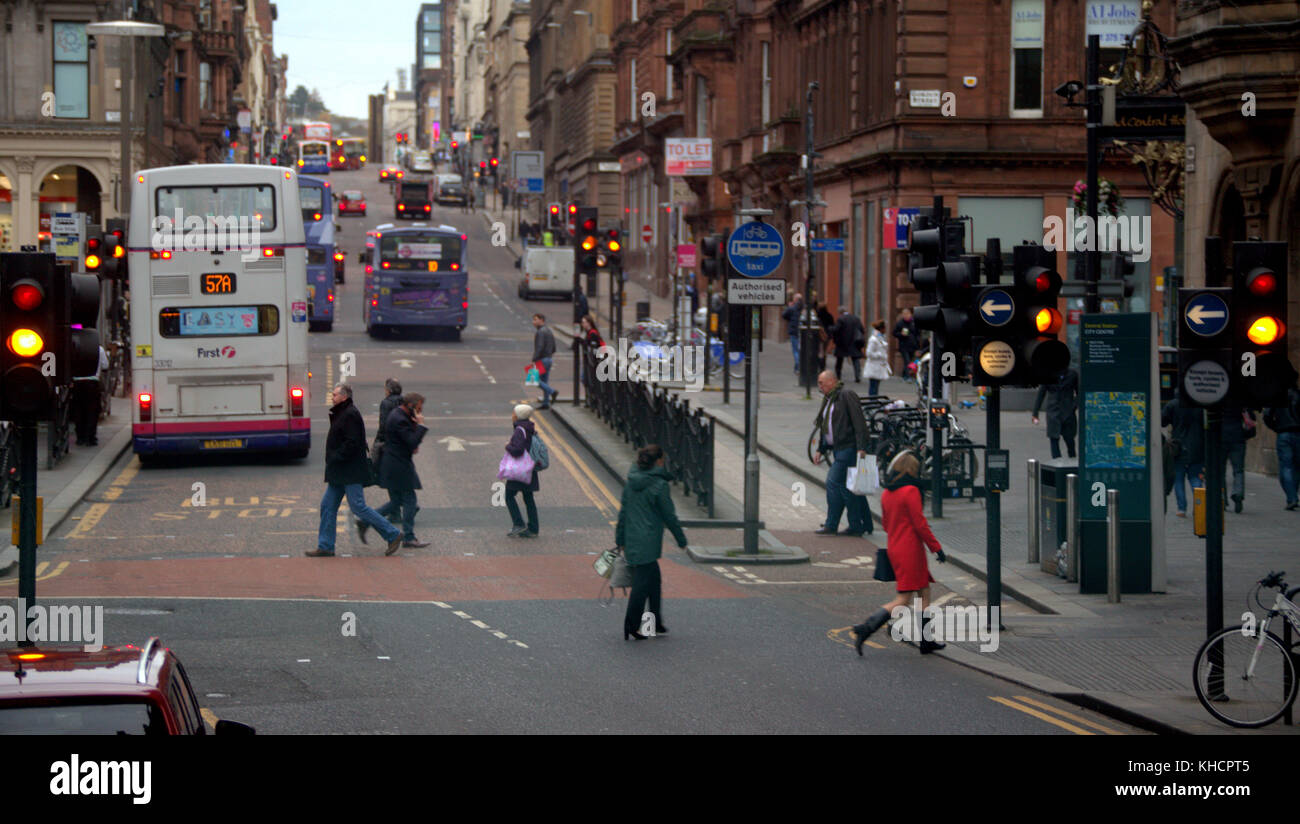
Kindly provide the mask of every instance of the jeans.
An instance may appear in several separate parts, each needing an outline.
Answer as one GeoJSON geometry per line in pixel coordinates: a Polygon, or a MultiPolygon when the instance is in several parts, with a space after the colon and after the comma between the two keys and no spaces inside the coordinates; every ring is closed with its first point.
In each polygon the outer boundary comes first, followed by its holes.
{"type": "Polygon", "coordinates": [[[800,371],[800,346],[799,333],[797,332],[790,335],[790,340],[794,363],[794,372],[797,373],[800,371]]]}
{"type": "Polygon", "coordinates": [[[868,378],[868,385],[867,396],[875,396],[879,394],[880,379],[868,378]]]}
{"type": "Polygon", "coordinates": [[[663,627],[661,608],[661,574],[657,560],[647,564],[629,565],[632,581],[631,591],[624,620],[624,631],[638,633],[642,616],[648,602],[649,611],[655,615],[656,629],[663,627]]]}
{"type": "Polygon", "coordinates": [[[318,549],[334,553],[337,516],[341,501],[346,497],[352,515],[374,528],[389,542],[401,535],[401,531],[373,509],[366,504],[362,484],[350,484],[345,487],[328,483],[320,504],[320,520],[318,538],[318,549]]]}
{"type": "Polygon", "coordinates": [[[1189,464],[1176,461],[1174,467],[1174,490],[1179,512],[1185,513],[1187,509],[1187,500],[1183,482],[1185,477],[1193,489],[1200,488],[1202,483],[1199,477],[1202,470],[1202,464],[1189,464]]]}
{"type": "Polygon", "coordinates": [[[1246,446],[1244,442],[1223,447],[1223,478],[1225,486],[1227,482],[1227,469],[1230,464],[1233,471],[1233,480],[1231,498],[1244,498],[1244,460],[1246,446]]]}
{"type": "Polygon", "coordinates": [[[551,375],[551,371],[553,358],[548,357],[540,359],[545,371],[539,378],[539,388],[543,393],[544,402],[549,404],[554,393],[554,391],[546,381],[551,375]]]}
{"type": "Polygon", "coordinates": [[[376,509],[380,515],[387,519],[400,512],[403,536],[405,540],[412,541],[416,540],[413,528],[415,514],[417,507],[415,489],[388,489],[389,501],[376,509]]]}
{"type": "Polygon", "coordinates": [[[1059,441],[1064,440],[1070,458],[1076,458],[1075,440],[1073,436],[1060,436],[1059,438],[1055,437],[1049,438],[1051,455],[1053,459],[1061,457],[1060,445],[1059,441]]]}
{"type": "Polygon", "coordinates": [[[826,482],[828,515],[824,526],[828,530],[838,530],[841,515],[847,508],[848,518],[848,531],[856,533],[872,532],[873,526],[870,511],[864,496],[855,495],[849,492],[846,485],[848,469],[856,463],[857,453],[853,448],[833,451],[834,459],[826,482]]]}
{"type": "MultiPolygon", "coordinates": [[[[858,357],[851,357],[855,382],[860,381],[861,369],[861,364],[862,358],[858,357]]],[[[842,367],[845,357],[837,355],[835,372],[837,380],[841,378],[842,367]]]]}
{"type": "Polygon", "coordinates": [[[1285,494],[1287,506],[1298,502],[1298,482],[1300,482],[1300,431],[1279,432],[1276,441],[1276,451],[1279,464],[1279,482],[1285,494]]]}
{"type": "Polygon", "coordinates": [[[527,529],[534,534],[539,532],[538,514],[533,492],[528,486],[514,481],[508,481],[506,488],[506,505],[515,528],[526,526],[515,498],[516,493],[522,493],[524,503],[528,516],[527,529]]]}

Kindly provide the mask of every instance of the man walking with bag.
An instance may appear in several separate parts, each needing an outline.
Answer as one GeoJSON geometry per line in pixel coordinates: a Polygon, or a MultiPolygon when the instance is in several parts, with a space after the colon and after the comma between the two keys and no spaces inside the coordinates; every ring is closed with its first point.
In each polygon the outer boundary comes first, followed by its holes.
{"type": "Polygon", "coordinates": [[[400,547],[402,532],[365,503],[363,488],[370,478],[363,418],[352,401],[352,388],[345,384],[339,384],[333,388],[331,396],[330,427],[326,442],[325,469],[326,490],[320,504],[320,521],[318,535],[318,549],[304,552],[307,557],[334,557],[338,507],[345,496],[351,510],[357,518],[380,531],[388,543],[387,554],[391,555],[400,547]]]}
{"type": "Polygon", "coordinates": [[[818,386],[824,396],[823,404],[814,423],[818,434],[818,451],[813,460],[819,465],[827,452],[832,454],[832,462],[826,483],[827,507],[827,521],[814,532],[819,535],[837,535],[841,514],[848,509],[848,530],[844,534],[856,537],[873,533],[872,517],[865,497],[851,493],[847,486],[848,471],[856,462],[855,458],[865,458],[868,432],[858,397],[828,370],[818,375],[818,386]]]}
{"type": "Polygon", "coordinates": [[[539,371],[539,387],[543,394],[537,408],[548,409],[558,395],[558,391],[553,389],[548,382],[551,376],[551,369],[556,348],[553,332],[546,326],[544,314],[534,314],[532,320],[535,329],[534,346],[530,364],[540,363],[542,367],[539,371]]]}
{"type": "MultiPolygon", "coordinates": [[[[390,413],[386,426],[386,436],[378,469],[379,485],[388,491],[389,501],[376,511],[387,519],[400,512],[403,536],[402,546],[406,548],[422,548],[430,545],[415,538],[413,527],[416,509],[416,490],[423,488],[414,466],[413,457],[427,431],[422,413],[424,397],[417,393],[409,393],[401,398],[401,404],[390,413]]],[[[359,521],[357,526],[361,540],[365,544],[366,523],[359,521]]]]}

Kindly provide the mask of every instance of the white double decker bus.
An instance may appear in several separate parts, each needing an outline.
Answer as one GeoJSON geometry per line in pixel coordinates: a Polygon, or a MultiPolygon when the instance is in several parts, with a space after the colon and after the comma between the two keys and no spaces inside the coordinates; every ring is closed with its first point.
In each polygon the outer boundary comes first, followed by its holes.
{"type": "Polygon", "coordinates": [[[215,164],[148,169],[134,175],[128,242],[134,382],[133,448],[143,462],[160,455],[234,451],[283,452],[296,458],[307,455],[310,445],[310,410],[308,364],[306,252],[297,173],[270,166],[215,164]]]}

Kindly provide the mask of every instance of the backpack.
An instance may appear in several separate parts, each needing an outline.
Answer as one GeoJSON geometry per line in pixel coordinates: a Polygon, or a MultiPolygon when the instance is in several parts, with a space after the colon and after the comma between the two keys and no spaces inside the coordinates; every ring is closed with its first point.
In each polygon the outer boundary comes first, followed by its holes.
{"type": "Polygon", "coordinates": [[[549,452],[545,444],[538,433],[533,433],[532,442],[529,449],[529,453],[533,460],[537,471],[543,471],[549,467],[549,452]]]}

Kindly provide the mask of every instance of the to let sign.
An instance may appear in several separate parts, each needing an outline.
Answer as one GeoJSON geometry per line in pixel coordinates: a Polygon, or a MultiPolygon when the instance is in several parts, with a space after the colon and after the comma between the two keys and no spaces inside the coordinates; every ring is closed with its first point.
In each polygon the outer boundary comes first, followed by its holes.
{"type": "Polygon", "coordinates": [[[669,176],[707,176],[713,174],[712,159],[712,138],[668,138],[665,142],[665,173],[669,176]]]}

